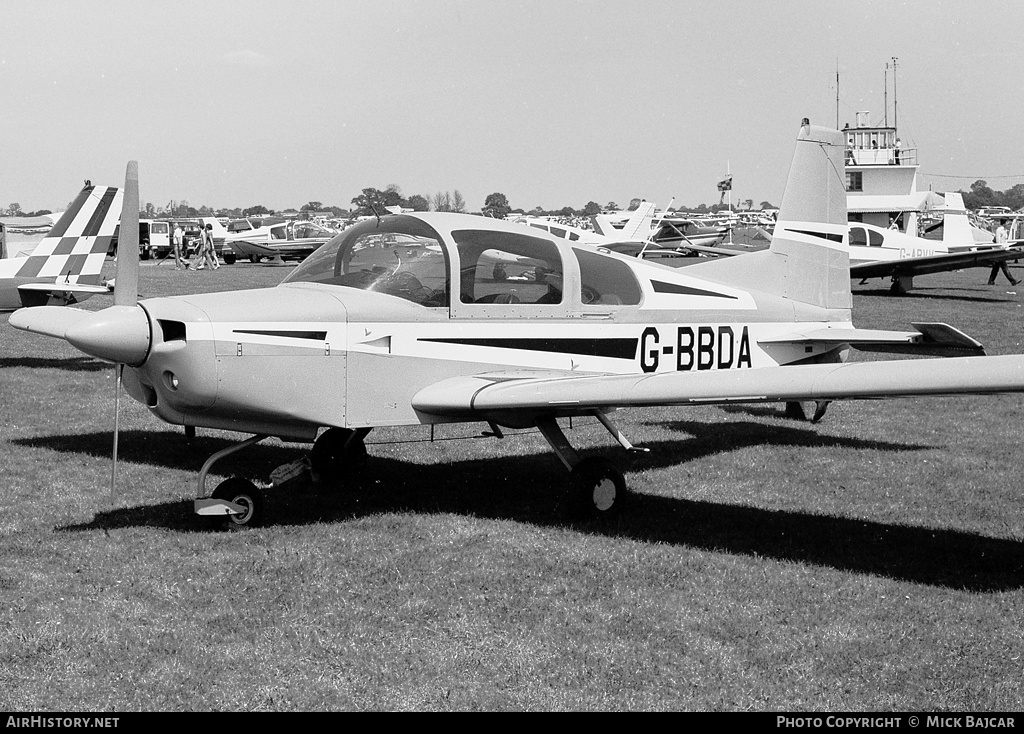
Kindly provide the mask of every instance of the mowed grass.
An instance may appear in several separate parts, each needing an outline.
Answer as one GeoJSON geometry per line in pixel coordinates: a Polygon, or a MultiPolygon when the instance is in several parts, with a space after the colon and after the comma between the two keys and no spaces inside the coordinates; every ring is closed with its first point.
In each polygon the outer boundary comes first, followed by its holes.
{"type": "MultiPolygon", "coordinates": [[[[190,510],[202,461],[240,436],[200,429],[193,442],[122,395],[119,490],[109,497],[114,370],[55,340],[27,335],[0,322],[0,710],[197,710],[1020,710],[1024,690],[1024,500],[1021,496],[1021,395],[835,403],[819,425],[788,421],[776,405],[618,411],[618,427],[651,453],[627,457],[595,420],[575,420],[568,436],[579,447],[620,460],[635,495],[628,513],[610,524],[571,521],[559,509],[565,472],[536,431],[509,431],[504,440],[483,437],[481,424],[428,428],[378,429],[368,436],[368,473],[345,488],[322,489],[300,480],[267,492],[268,525],[236,533],[205,530],[190,510]]],[[[921,288],[906,298],[889,298],[881,281],[855,288],[855,322],[862,327],[907,329],[911,321],[949,322],[984,342],[992,354],[1022,352],[1021,290],[985,287],[986,270],[920,278],[921,288]]],[[[143,263],[139,286],[146,296],[274,285],[289,269],[242,263],[213,272],[181,273],[167,263],[143,263]]],[[[233,473],[266,481],[271,469],[300,457],[309,447],[269,440],[216,464],[210,485],[233,473]]],[[[95,297],[85,307],[99,309],[110,301],[95,297]]],[[[331,389],[309,376],[310,390],[331,389]]]]}

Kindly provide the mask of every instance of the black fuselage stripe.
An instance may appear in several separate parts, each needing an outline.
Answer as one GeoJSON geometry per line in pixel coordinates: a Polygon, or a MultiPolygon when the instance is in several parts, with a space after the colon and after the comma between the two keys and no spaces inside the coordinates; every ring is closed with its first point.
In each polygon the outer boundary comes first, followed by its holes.
{"type": "Polygon", "coordinates": [[[327,331],[285,331],[263,330],[244,330],[236,329],[233,333],[277,337],[304,339],[320,341],[325,341],[327,336],[327,331]]]}
{"type": "Polygon", "coordinates": [[[804,230],[788,229],[786,230],[792,232],[820,238],[836,242],[842,242],[842,235],[840,234],[827,233],[814,231],[804,230]]]}
{"type": "Polygon", "coordinates": [[[735,300],[736,296],[709,291],[682,285],[653,280],[651,282],[655,292],[668,294],[700,296],[723,298],[735,300]]]}
{"type": "Polygon", "coordinates": [[[558,353],[624,359],[636,359],[638,340],[633,338],[590,339],[572,338],[425,338],[418,341],[468,346],[552,353],[558,353]]]}

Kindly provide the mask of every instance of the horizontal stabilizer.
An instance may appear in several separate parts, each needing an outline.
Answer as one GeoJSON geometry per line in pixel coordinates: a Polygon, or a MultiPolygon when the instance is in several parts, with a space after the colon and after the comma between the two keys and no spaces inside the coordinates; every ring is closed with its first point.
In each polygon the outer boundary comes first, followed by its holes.
{"type": "Polygon", "coordinates": [[[758,369],[696,372],[670,372],[647,375],[624,375],[563,373],[495,373],[447,379],[421,390],[413,399],[415,409],[429,415],[493,421],[506,425],[522,424],[529,416],[578,414],[611,407],[638,407],[707,404],[841,400],[959,394],[983,394],[1024,392],[1024,355],[800,365],[758,369]]]}
{"type": "Polygon", "coordinates": [[[862,351],[944,356],[984,355],[984,349],[981,343],[954,327],[939,323],[914,323],[915,332],[903,332],[850,328],[812,328],[758,341],[762,344],[847,344],[862,351]]]}

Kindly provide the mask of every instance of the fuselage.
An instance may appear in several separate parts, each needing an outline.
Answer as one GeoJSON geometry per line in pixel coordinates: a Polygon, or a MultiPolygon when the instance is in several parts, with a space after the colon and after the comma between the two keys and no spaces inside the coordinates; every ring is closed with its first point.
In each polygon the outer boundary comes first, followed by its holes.
{"type": "Polygon", "coordinates": [[[502,370],[554,371],[579,374],[646,374],[671,371],[749,370],[776,365],[839,359],[828,347],[765,343],[793,330],[794,319],[808,325],[849,325],[849,312],[838,314],[753,289],[742,288],[702,274],[701,265],[679,270],[566,242],[489,219],[452,216],[429,219],[402,215],[351,227],[311,256],[277,288],[146,300],[140,303],[150,325],[150,343],[143,362],[134,368],[128,391],[170,423],[259,432],[308,440],[322,426],[355,427],[434,422],[414,409],[412,397],[423,388],[450,377],[502,370]]]}

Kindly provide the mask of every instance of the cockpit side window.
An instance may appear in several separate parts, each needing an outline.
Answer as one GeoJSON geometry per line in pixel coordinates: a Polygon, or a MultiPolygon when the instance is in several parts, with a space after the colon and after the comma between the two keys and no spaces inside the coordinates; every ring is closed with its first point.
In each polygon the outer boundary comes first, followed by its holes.
{"type": "Polygon", "coordinates": [[[642,292],[638,282],[629,266],[617,259],[579,248],[572,248],[579,262],[581,278],[581,302],[585,305],[637,305],[641,302],[642,292]]]}
{"type": "Polygon", "coordinates": [[[348,229],[314,252],[287,277],[283,282],[316,282],[377,292],[399,297],[427,307],[447,307],[449,288],[446,255],[439,236],[433,229],[419,220],[409,217],[395,217],[378,224],[372,220],[348,229]]]}
{"type": "Polygon", "coordinates": [[[866,231],[860,227],[851,227],[849,231],[849,246],[860,246],[862,247],[867,246],[867,238],[866,231]]]}
{"type": "Polygon", "coordinates": [[[487,304],[558,304],[563,300],[563,268],[558,248],[547,240],[527,235],[485,230],[458,230],[451,233],[457,245],[461,264],[460,285],[460,299],[462,303],[487,304]]]}

